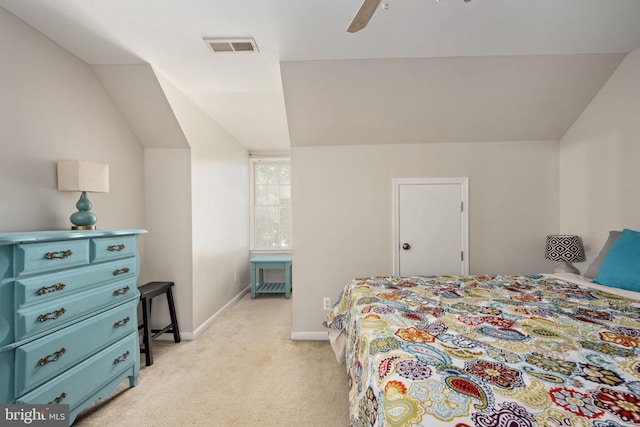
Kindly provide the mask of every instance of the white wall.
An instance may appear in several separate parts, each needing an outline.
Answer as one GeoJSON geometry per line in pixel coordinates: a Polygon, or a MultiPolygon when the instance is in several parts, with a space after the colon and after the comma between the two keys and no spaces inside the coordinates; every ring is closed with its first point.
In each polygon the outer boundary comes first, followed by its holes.
{"type": "Polygon", "coordinates": [[[110,193],[90,195],[98,221],[97,226],[102,229],[144,228],[144,211],[143,150],[89,66],[5,10],[0,7],[0,126],[0,231],[14,231],[70,229],[69,215],[74,212],[79,194],[57,192],[56,163],[57,159],[78,159],[105,162],[110,164],[110,193]]]}
{"type": "Polygon", "coordinates": [[[303,338],[305,333],[322,333],[322,297],[329,296],[335,300],[347,281],[355,277],[392,273],[392,178],[469,176],[470,211],[470,270],[471,274],[494,273],[537,273],[550,271],[554,264],[544,259],[545,236],[558,230],[558,143],[554,141],[459,143],[311,147],[293,147],[292,152],[294,250],[293,255],[293,335],[303,338]]]}
{"type": "MultiPolygon", "coordinates": [[[[140,284],[151,281],[174,281],[173,293],[180,332],[187,334],[194,330],[193,307],[193,270],[191,190],[191,149],[158,149],[146,148],[144,165],[145,177],[145,196],[146,219],[145,226],[149,233],[145,237],[145,256],[141,268],[140,284]]],[[[152,316],[152,327],[159,329],[167,325],[170,319],[166,302],[154,304],[152,316]]]]}
{"type": "Polygon", "coordinates": [[[189,145],[163,91],[153,67],[149,64],[103,65],[91,65],[116,106],[123,115],[133,132],[144,147],[155,148],[189,148],[189,145]]]}
{"type": "Polygon", "coordinates": [[[611,75],[625,55],[610,54],[473,56],[468,57],[347,59],[282,62],[281,70],[291,141],[294,146],[413,143],[465,141],[559,140],[567,129],[611,75]]]}
{"type": "Polygon", "coordinates": [[[588,259],[580,268],[583,272],[596,255],[606,240],[609,230],[628,228],[640,230],[640,198],[638,168],[640,157],[640,48],[628,55],[560,142],[559,152],[560,172],[560,231],[564,233],[574,233],[582,236],[588,259]]]}
{"type": "MultiPolygon", "coordinates": [[[[177,209],[190,210],[191,226],[190,242],[192,254],[192,328],[184,331],[192,331],[207,324],[216,313],[249,285],[249,242],[248,236],[249,218],[249,168],[248,151],[242,146],[165,78],[156,73],[169,102],[191,148],[191,161],[190,180],[191,204],[177,209]]],[[[166,223],[164,227],[171,227],[176,222],[175,217],[166,223]]],[[[180,240],[184,238],[176,232],[173,236],[180,240]]],[[[175,201],[168,197],[165,202],[171,204],[175,201]]]]}

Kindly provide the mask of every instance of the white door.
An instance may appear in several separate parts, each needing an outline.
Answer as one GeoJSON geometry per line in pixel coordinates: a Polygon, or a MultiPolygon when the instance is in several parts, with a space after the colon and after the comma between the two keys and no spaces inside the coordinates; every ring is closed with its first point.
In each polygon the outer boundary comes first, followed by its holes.
{"type": "Polygon", "coordinates": [[[440,179],[394,179],[394,274],[403,276],[418,275],[451,275],[468,274],[468,178],[444,178],[440,179]]]}

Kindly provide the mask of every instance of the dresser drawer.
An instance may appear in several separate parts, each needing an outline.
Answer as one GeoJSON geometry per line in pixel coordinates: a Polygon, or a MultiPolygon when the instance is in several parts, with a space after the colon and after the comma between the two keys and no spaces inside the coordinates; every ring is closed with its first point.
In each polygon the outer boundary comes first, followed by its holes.
{"type": "Polygon", "coordinates": [[[15,328],[16,342],[21,340],[52,329],[61,327],[71,321],[88,314],[117,303],[122,303],[132,299],[137,300],[139,296],[135,276],[127,279],[118,280],[108,284],[64,297],[51,300],[46,303],[30,306],[25,306],[16,311],[15,328]]]}
{"type": "Polygon", "coordinates": [[[78,268],[71,274],[67,271],[53,273],[15,280],[15,296],[16,304],[19,309],[24,305],[46,302],[58,298],[63,297],[78,291],[82,291],[92,286],[111,280],[122,278],[137,277],[137,259],[130,258],[106,263],[78,268]]]}
{"type": "Polygon", "coordinates": [[[89,264],[89,239],[73,240],[22,244],[16,246],[17,253],[16,260],[16,273],[18,276],[23,275],[57,270],[72,267],[85,265],[89,264]]]}
{"type": "Polygon", "coordinates": [[[14,364],[15,356],[14,358],[15,349],[7,349],[4,351],[0,351],[0,403],[12,403],[15,397],[13,380],[14,368],[14,364]]]}
{"type": "Polygon", "coordinates": [[[136,317],[138,300],[136,299],[84,321],[17,348],[15,352],[15,395],[19,396],[61,373],[101,349],[129,334],[137,332],[138,328],[136,317]]]}
{"type": "Polygon", "coordinates": [[[95,238],[91,240],[91,262],[98,262],[134,256],[136,254],[137,236],[119,236],[115,237],[95,238]]]}
{"type": "Polygon", "coordinates": [[[137,333],[133,333],[93,356],[71,369],[16,400],[16,404],[49,404],[58,403],[69,404],[72,410],[111,379],[122,373],[134,365],[138,356],[138,340],[137,333]]]}

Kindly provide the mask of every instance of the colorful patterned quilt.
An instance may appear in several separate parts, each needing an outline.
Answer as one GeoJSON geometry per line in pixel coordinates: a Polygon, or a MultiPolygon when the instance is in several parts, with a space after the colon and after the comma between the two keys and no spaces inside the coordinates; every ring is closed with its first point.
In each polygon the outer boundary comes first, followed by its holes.
{"type": "Polygon", "coordinates": [[[640,302],[545,276],[445,276],[441,277],[375,277],[350,281],[323,326],[346,333],[346,360],[350,390],[351,426],[548,427],[618,427],[640,424],[640,302]]]}

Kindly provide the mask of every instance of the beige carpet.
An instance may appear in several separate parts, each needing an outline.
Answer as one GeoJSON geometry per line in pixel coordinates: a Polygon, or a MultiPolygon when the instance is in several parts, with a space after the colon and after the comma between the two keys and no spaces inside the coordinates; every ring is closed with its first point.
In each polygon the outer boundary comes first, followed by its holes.
{"type": "Polygon", "coordinates": [[[75,427],[182,426],[284,426],[344,427],[349,425],[347,379],[344,365],[338,365],[327,341],[291,341],[291,301],[280,296],[263,295],[252,301],[247,293],[242,299],[223,314],[196,341],[184,341],[178,344],[157,340],[153,342],[154,364],[150,367],[144,366],[144,357],[138,387],[128,388],[128,381],[123,382],[112,396],[80,414],[74,423],[75,427]]]}

